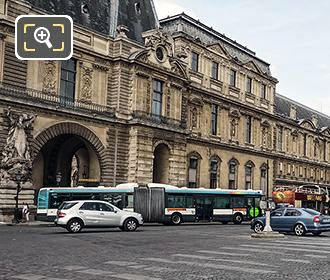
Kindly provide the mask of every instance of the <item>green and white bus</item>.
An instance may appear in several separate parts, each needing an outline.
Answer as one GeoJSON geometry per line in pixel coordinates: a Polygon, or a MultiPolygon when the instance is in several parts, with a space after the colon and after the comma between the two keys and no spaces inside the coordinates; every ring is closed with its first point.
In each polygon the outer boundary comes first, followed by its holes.
{"type": "Polygon", "coordinates": [[[128,183],[119,185],[113,188],[97,187],[99,188],[86,188],[82,187],[74,188],[44,188],[39,191],[37,213],[39,220],[44,220],[51,221],[55,219],[58,207],[63,201],[74,200],[85,200],[89,199],[104,200],[109,202],[124,210],[137,212],[142,214],[145,222],[169,223],[178,225],[183,222],[197,222],[201,221],[231,223],[239,224],[245,220],[249,220],[262,214],[259,206],[262,196],[262,192],[255,190],[231,190],[195,188],[181,188],[169,185],[152,183],[147,185],[139,185],[135,183],[128,183]]]}

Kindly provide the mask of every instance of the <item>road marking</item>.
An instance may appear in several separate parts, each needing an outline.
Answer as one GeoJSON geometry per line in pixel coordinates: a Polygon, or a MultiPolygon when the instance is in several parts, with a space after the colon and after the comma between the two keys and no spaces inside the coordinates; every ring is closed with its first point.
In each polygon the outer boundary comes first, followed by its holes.
{"type": "Polygon", "coordinates": [[[112,277],[126,280],[162,280],[162,278],[154,277],[145,276],[141,275],[131,274],[119,274],[115,275],[112,275],[112,277]]]}
{"type": "Polygon", "coordinates": [[[63,269],[73,271],[78,270],[82,270],[87,268],[83,266],[73,265],[71,266],[67,266],[63,267],[63,269]]]}
{"type": "Polygon", "coordinates": [[[311,245],[313,246],[318,245],[324,247],[330,247],[330,244],[329,243],[325,243],[311,242],[305,242],[302,240],[303,241],[298,242],[300,241],[283,241],[281,242],[277,241],[273,241],[277,244],[285,243],[288,244],[296,244],[307,245],[311,245]]]}
{"type": "Polygon", "coordinates": [[[311,262],[307,260],[292,259],[281,259],[281,261],[288,262],[294,262],[299,263],[310,264],[311,262]]]}
{"type": "Polygon", "coordinates": [[[119,261],[107,261],[109,262],[105,262],[105,264],[110,264],[127,267],[137,269],[142,269],[147,271],[166,272],[175,272],[179,270],[175,269],[167,268],[153,266],[147,265],[141,265],[133,262],[119,261]]]}
{"type": "Polygon", "coordinates": [[[132,265],[128,266],[129,268],[138,269],[146,269],[144,268],[148,267],[148,265],[132,265]]]}
{"type": "MultiPolygon", "coordinates": [[[[330,254],[330,251],[320,250],[310,249],[308,248],[304,249],[300,248],[286,247],[282,247],[281,250],[292,251],[303,251],[321,253],[330,254]]],[[[257,245],[253,245],[253,247],[259,248],[263,248],[274,249],[274,247],[272,246],[267,245],[261,246],[257,245]]],[[[247,247],[251,247],[251,245],[246,245],[244,244],[239,246],[247,247]]],[[[275,253],[274,251],[273,253],[275,253]]]]}
{"type": "Polygon", "coordinates": [[[113,276],[113,272],[109,271],[102,270],[96,269],[87,269],[85,270],[77,270],[76,272],[87,274],[93,275],[106,276],[113,276]]]}
{"type": "Polygon", "coordinates": [[[205,268],[209,268],[223,270],[236,271],[248,273],[276,273],[276,271],[266,270],[260,269],[246,268],[234,266],[204,263],[195,262],[181,261],[172,261],[167,259],[157,258],[142,258],[143,260],[163,263],[174,264],[174,265],[183,264],[196,267],[196,266],[205,268]]]}
{"type": "Polygon", "coordinates": [[[222,259],[212,257],[196,255],[180,254],[175,254],[171,256],[174,256],[186,258],[189,258],[205,260],[210,260],[222,262],[227,262],[238,263],[256,265],[263,266],[276,267],[280,267],[278,266],[272,265],[260,263],[261,262],[254,262],[242,260],[238,260],[222,259]]]}
{"type": "Polygon", "coordinates": [[[176,272],[180,270],[165,267],[161,267],[151,266],[152,267],[148,266],[150,267],[144,268],[145,271],[162,272],[176,272]]]}
{"type": "Polygon", "coordinates": [[[310,254],[306,254],[303,256],[314,258],[327,259],[328,257],[329,256],[317,255],[310,254]]]}
{"type": "Polygon", "coordinates": [[[234,253],[223,252],[215,251],[205,250],[196,251],[199,253],[211,254],[222,255],[235,256],[239,256],[241,257],[246,256],[250,256],[250,254],[246,254],[234,253]]]}
{"type": "MultiPolygon", "coordinates": [[[[303,247],[315,249],[319,249],[321,245],[318,246],[301,243],[297,243],[291,244],[287,243],[286,245],[285,243],[285,246],[298,247],[303,247]]],[[[258,245],[274,246],[278,246],[276,247],[279,248],[278,244],[281,244],[279,243],[274,244],[270,243],[258,243],[258,245]]],[[[324,248],[326,249],[330,249],[330,248],[324,248]]],[[[321,246],[324,247],[328,247],[326,246],[321,246]]]]}
{"type": "Polygon", "coordinates": [[[135,262],[123,261],[108,261],[104,263],[107,264],[111,264],[121,266],[128,266],[133,265],[137,265],[139,264],[135,262]]]}
{"type": "Polygon", "coordinates": [[[47,276],[44,276],[32,274],[24,274],[20,275],[12,276],[11,278],[19,279],[24,280],[67,280],[69,279],[59,278],[51,278],[47,276]]]}
{"type": "MultiPolygon", "coordinates": [[[[104,270],[94,269],[86,269],[84,270],[75,270],[75,272],[97,276],[106,276],[110,277],[115,278],[126,280],[162,280],[161,278],[145,276],[144,275],[132,274],[114,274],[113,272],[104,270]]],[[[119,261],[115,263],[120,263],[122,266],[124,262],[121,262],[119,261]]],[[[25,279],[28,280],[42,280],[40,279],[25,279]]],[[[131,262],[125,262],[128,263],[133,263],[131,262]]],[[[105,262],[108,263],[110,262],[105,262]]]]}
{"type": "MultiPolygon", "coordinates": [[[[286,256],[290,255],[283,252],[278,252],[271,250],[255,248],[247,248],[231,247],[222,247],[222,249],[231,250],[235,250],[246,251],[258,253],[268,253],[273,254],[286,255],[286,256]]],[[[251,247],[250,245],[247,247],[251,247]]]]}

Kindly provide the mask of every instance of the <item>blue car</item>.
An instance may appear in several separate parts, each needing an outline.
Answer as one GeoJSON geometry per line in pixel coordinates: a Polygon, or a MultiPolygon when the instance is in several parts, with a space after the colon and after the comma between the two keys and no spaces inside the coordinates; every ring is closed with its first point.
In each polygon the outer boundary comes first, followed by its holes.
{"type": "MultiPolygon", "coordinates": [[[[330,231],[330,216],[326,216],[314,210],[305,208],[281,208],[271,212],[271,226],[274,231],[285,232],[294,232],[298,236],[302,236],[307,233],[311,233],[315,235],[319,235],[323,232],[330,231]]],[[[253,219],[251,223],[251,229],[258,233],[262,232],[264,228],[266,220],[265,216],[253,219]]]]}

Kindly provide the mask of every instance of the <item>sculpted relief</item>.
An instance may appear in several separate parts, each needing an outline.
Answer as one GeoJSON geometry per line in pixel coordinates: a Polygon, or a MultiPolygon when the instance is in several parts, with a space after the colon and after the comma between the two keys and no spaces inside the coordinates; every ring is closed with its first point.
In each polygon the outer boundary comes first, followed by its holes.
{"type": "Polygon", "coordinates": [[[28,129],[32,127],[34,120],[36,116],[22,113],[18,114],[14,114],[12,111],[8,111],[7,116],[9,120],[10,125],[8,134],[6,144],[2,153],[2,157],[0,165],[0,186],[16,186],[16,181],[18,180],[25,184],[31,184],[31,175],[32,163],[30,155],[30,151],[28,139],[26,132],[28,129]]]}

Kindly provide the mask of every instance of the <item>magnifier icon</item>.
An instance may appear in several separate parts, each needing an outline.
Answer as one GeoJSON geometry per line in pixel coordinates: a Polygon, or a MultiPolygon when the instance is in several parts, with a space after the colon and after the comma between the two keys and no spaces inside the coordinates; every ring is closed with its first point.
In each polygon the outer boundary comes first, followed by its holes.
{"type": "Polygon", "coordinates": [[[39,43],[45,43],[49,49],[53,47],[49,39],[50,37],[50,33],[48,29],[44,27],[40,27],[36,29],[34,33],[34,39],[39,43]]]}

